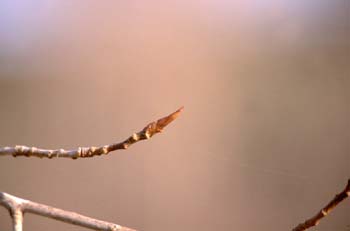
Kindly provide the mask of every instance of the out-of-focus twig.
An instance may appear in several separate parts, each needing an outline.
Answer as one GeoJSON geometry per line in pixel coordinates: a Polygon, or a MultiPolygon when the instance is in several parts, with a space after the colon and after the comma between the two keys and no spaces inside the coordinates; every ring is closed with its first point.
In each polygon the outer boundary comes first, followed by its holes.
{"type": "Polygon", "coordinates": [[[317,225],[323,217],[327,216],[337,205],[345,199],[350,196],[350,178],[344,190],[340,193],[335,196],[323,209],[319,211],[316,215],[302,223],[293,229],[293,231],[302,231],[307,230],[307,229],[317,225]]]}
{"type": "Polygon", "coordinates": [[[56,157],[65,157],[74,159],[81,158],[92,157],[98,155],[107,154],[110,152],[120,149],[126,149],[133,144],[137,142],[142,140],[149,139],[154,135],[160,132],[170,123],[177,118],[183,109],[183,106],[181,108],[167,116],[158,120],[154,122],[149,123],[146,127],[139,132],[134,134],[124,141],[119,143],[114,143],[109,145],[105,145],[100,147],[80,147],[76,149],[70,150],[58,149],[54,150],[46,149],[41,149],[34,147],[30,147],[19,145],[12,147],[6,147],[0,148],[0,156],[11,155],[15,157],[18,156],[28,156],[26,157],[34,156],[42,158],[43,157],[51,158],[56,157]]]}
{"type": "Polygon", "coordinates": [[[6,193],[0,191],[0,204],[8,209],[12,218],[13,222],[13,231],[22,231],[23,225],[23,216],[25,212],[31,213],[58,220],[68,223],[84,227],[95,230],[112,231],[135,231],[135,230],[115,224],[81,215],[77,213],[63,210],[34,202],[27,200],[22,199],[6,193]]]}

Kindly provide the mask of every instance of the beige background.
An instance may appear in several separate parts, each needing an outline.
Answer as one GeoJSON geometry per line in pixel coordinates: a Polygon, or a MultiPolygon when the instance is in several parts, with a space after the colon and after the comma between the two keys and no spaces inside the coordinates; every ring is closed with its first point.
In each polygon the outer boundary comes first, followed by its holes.
{"type": "MultiPolygon", "coordinates": [[[[50,148],[73,148],[79,146],[99,145],[122,140],[142,128],[149,122],[165,115],[184,105],[185,110],[182,116],[163,133],[146,142],[139,143],[128,150],[101,157],[79,160],[0,157],[0,190],[25,198],[81,213],[144,231],[194,231],[231,230],[252,231],[291,230],[293,226],[314,214],[338,192],[342,190],[350,176],[350,90],[350,4],[349,0],[213,1],[5,1],[0,2],[0,146],[12,146],[19,144],[50,148]]],[[[350,204],[347,200],[319,225],[318,231],[345,231],[350,229],[350,204]]],[[[25,215],[25,230],[86,230],[77,227],[33,215],[25,215]]],[[[10,220],[6,210],[0,207],[0,230],[10,230],[10,220]]]]}

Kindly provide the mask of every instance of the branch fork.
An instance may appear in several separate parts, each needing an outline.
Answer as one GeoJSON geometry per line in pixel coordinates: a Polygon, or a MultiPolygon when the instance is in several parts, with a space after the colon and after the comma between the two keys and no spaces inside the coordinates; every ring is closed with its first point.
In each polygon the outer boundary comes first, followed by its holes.
{"type": "MultiPolygon", "coordinates": [[[[110,153],[111,152],[120,149],[126,149],[138,141],[149,139],[154,135],[161,132],[167,125],[177,118],[183,109],[183,106],[181,108],[167,116],[150,123],[139,132],[133,134],[123,142],[106,145],[99,147],[81,147],[71,150],[58,149],[54,150],[18,145],[14,147],[6,147],[0,148],[0,156],[12,155],[13,156],[25,156],[29,157],[34,156],[42,158],[65,157],[74,159],[92,157],[110,153]]],[[[23,219],[24,213],[32,213],[80,226],[101,231],[134,231],[133,229],[81,215],[77,213],[71,212],[30,201],[19,198],[4,192],[0,192],[0,204],[9,210],[13,223],[13,231],[22,231],[23,227],[23,219]]]]}
{"type": "Polygon", "coordinates": [[[13,224],[13,231],[22,231],[23,227],[23,218],[25,213],[31,213],[62,221],[68,223],[96,230],[105,231],[135,231],[135,230],[112,223],[104,221],[99,220],[78,214],[78,213],[68,211],[41,204],[27,200],[22,199],[6,193],[0,191],[0,204],[8,209],[12,218],[13,224]]]}

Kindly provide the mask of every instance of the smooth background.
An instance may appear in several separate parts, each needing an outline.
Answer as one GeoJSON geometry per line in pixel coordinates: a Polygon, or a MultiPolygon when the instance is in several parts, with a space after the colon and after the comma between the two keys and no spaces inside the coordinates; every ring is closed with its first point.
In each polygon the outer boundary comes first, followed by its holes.
{"type": "MultiPolygon", "coordinates": [[[[145,231],[203,231],[222,230],[261,231],[288,230],[313,215],[344,187],[350,175],[350,90],[350,2],[346,0],[224,1],[12,1],[2,0],[0,4],[0,146],[12,146],[19,144],[49,148],[73,148],[80,146],[100,145],[122,140],[143,128],[146,124],[171,112],[184,104],[185,110],[182,116],[162,133],[147,141],[139,143],[127,150],[96,158],[75,160],[0,157],[0,190],[28,199],[102,219],[145,231]]],[[[345,201],[317,227],[319,231],[350,231],[350,203],[345,201]]],[[[86,230],[81,228],[33,215],[25,215],[25,230],[86,230]]],[[[0,230],[10,230],[10,220],[6,210],[0,207],[0,230]]]]}

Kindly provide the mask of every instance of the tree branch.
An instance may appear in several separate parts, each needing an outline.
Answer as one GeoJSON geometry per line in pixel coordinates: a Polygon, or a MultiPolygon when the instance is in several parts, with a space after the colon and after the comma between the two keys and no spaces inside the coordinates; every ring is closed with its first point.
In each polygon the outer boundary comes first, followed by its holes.
{"type": "Polygon", "coordinates": [[[72,224],[84,227],[95,230],[108,231],[135,231],[135,230],[115,224],[104,221],[99,220],[85,216],[72,212],[63,210],[45,205],[22,199],[6,193],[0,191],[0,204],[8,209],[12,218],[13,222],[13,231],[22,231],[23,221],[23,214],[26,212],[35,214],[51,218],[72,224]]]}
{"type": "Polygon", "coordinates": [[[154,122],[149,123],[146,127],[139,132],[134,134],[124,141],[119,143],[114,143],[109,145],[105,145],[100,147],[80,147],[76,149],[70,150],[58,149],[54,150],[46,149],[41,149],[34,147],[30,147],[19,145],[12,147],[6,147],[0,148],[0,156],[11,155],[15,157],[18,156],[28,156],[26,157],[34,156],[42,158],[43,157],[51,158],[56,157],[65,157],[74,159],[81,158],[92,157],[98,155],[107,154],[110,152],[121,149],[126,149],[133,144],[137,142],[142,140],[149,139],[154,135],[162,131],[164,127],[170,123],[177,118],[183,109],[182,107],[170,115],[169,115],[154,122]]]}
{"type": "Polygon", "coordinates": [[[315,226],[319,223],[321,219],[327,215],[341,202],[345,199],[350,196],[350,178],[345,188],[342,192],[338,194],[321,210],[313,217],[307,220],[303,223],[299,224],[298,226],[293,229],[293,231],[303,231],[311,227],[315,226]]]}

